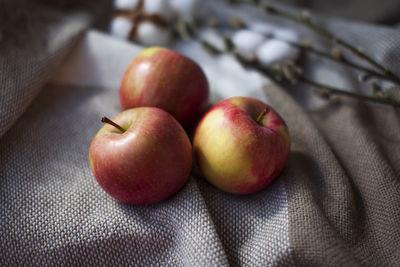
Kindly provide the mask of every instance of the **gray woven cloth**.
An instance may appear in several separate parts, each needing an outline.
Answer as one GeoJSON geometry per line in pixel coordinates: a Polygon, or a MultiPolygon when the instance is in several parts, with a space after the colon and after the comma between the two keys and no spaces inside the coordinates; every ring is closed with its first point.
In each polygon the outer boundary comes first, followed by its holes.
{"type": "MultiPolygon", "coordinates": [[[[49,22],[47,34],[43,36],[44,44],[41,54],[18,51],[1,54],[0,61],[1,110],[0,117],[1,134],[0,145],[0,266],[281,266],[396,266],[400,261],[400,132],[399,111],[389,107],[367,104],[342,98],[335,98],[322,104],[309,95],[271,85],[259,90],[286,120],[292,137],[292,150],[286,168],[277,181],[261,192],[247,196],[235,196],[221,192],[204,181],[196,169],[185,187],[176,195],[164,202],[147,206],[129,206],[116,202],[97,185],[88,163],[88,150],[91,140],[100,127],[99,118],[105,114],[117,114],[120,110],[116,88],[45,84],[56,66],[61,64],[88,23],[87,17],[70,14],[63,19],[49,22]]],[[[337,21],[323,21],[326,25],[368,50],[378,59],[400,72],[400,31],[376,26],[337,21]]],[[[310,70],[310,75],[338,84],[357,88],[353,74],[338,69],[347,75],[330,75],[318,71],[319,64],[310,70]]]]}

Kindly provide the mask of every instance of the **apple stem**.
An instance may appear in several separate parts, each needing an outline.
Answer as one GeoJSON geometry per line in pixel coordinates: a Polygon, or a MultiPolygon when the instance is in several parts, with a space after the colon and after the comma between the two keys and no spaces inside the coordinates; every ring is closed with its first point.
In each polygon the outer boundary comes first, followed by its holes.
{"type": "Polygon", "coordinates": [[[270,112],[270,108],[267,107],[261,111],[256,120],[257,123],[261,123],[260,122],[263,117],[264,116],[268,113],[270,112]]]}
{"type": "Polygon", "coordinates": [[[104,117],[100,120],[104,123],[107,123],[117,128],[118,129],[119,129],[123,134],[126,130],[119,125],[114,122],[106,117],[104,117]]]}

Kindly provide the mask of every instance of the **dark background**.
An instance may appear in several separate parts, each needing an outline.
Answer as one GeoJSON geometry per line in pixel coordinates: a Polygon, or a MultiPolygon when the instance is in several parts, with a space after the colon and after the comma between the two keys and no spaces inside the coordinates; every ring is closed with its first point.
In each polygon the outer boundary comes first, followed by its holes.
{"type": "Polygon", "coordinates": [[[391,25],[396,26],[400,26],[400,0],[336,0],[332,1],[326,0],[280,0],[284,3],[317,11],[319,14],[325,15],[369,22],[374,23],[391,25]]]}

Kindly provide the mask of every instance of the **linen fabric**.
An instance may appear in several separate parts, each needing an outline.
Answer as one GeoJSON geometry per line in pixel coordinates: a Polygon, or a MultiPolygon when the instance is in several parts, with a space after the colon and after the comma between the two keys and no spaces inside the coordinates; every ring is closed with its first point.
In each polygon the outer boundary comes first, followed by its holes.
{"type": "MultiPolygon", "coordinates": [[[[257,94],[244,88],[241,94],[250,96],[261,95],[282,115],[288,125],[292,141],[291,153],[285,169],[278,179],[266,189],[250,196],[236,196],[222,192],[206,182],[195,168],[188,183],[174,196],[162,203],[144,206],[129,206],[113,200],[97,185],[89,166],[88,151],[91,140],[101,126],[100,118],[105,115],[111,116],[120,112],[117,87],[47,83],[57,69],[68,61],[90,20],[80,13],[68,13],[58,20],[50,20],[42,34],[43,45],[40,53],[17,49],[0,54],[0,77],[1,95],[0,104],[0,265],[7,266],[274,266],[396,266],[400,260],[400,133],[399,110],[391,107],[366,103],[337,97],[322,102],[302,87],[284,88],[272,84],[258,88],[257,94]]],[[[400,31],[391,28],[339,20],[320,19],[325,26],[362,47],[378,60],[400,73],[400,31]]],[[[358,87],[355,74],[335,65],[337,72],[326,70],[323,62],[312,58],[306,63],[312,65],[306,70],[309,76],[337,85],[363,91],[364,87],[358,87]]],[[[321,47],[328,47],[324,41],[312,35],[312,40],[321,47]]],[[[212,87],[212,94],[217,95],[222,88],[212,87]]],[[[291,25],[300,32],[305,32],[301,26],[291,25]]]]}

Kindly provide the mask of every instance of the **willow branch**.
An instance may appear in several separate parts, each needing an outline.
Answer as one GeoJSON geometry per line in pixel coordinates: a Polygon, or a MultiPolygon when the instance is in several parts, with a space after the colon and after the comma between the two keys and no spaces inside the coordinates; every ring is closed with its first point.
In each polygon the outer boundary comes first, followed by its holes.
{"type": "MultiPolygon", "coordinates": [[[[295,80],[311,86],[323,93],[330,95],[340,95],[357,99],[367,101],[389,105],[395,107],[400,107],[400,102],[390,98],[382,97],[369,96],[351,92],[349,91],[334,87],[310,80],[302,75],[294,77],[295,80]]],[[[244,57],[237,53],[233,53],[233,49],[226,49],[221,50],[211,43],[207,41],[198,39],[194,37],[193,39],[202,45],[207,51],[213,55],[232,54],[244,68],[251,68],[260,72],[266,76],[274,80],[276,83],[283,84],[282,80],[277,73],[273,68],[263,66],[257,61],[248,59],[244,57]]],[[[285,74],[281,75],[285,77],[285,74]]]]}
{"type": "Polygon", "coordinates": [[[396,107],[400,107],[400,102],[396,101],[393,99],[385,97],[377,97],[364,95],[351,92],[341,89],[316,82],[311,80],[304,77],[300,77],[299,80],[301,82],[310,85],[319,90],[320,90],[324,93],[332,94],[341,95],[354,98],[361,100],[384,104],[390,105],[396,107]]]}
{"type": "Polygon", "coordinates": [[[385,80],[391,81],[396,83],[400,82],[394,77],[383,74],[369,68],[362,66],[351,61],[343,57],[337,58],[339,57],[332,56],[332,54],[319,50],[316,49],[312,47],[308,47],[298,43],[288,41],[284,41],[286,42],[292,46],[301,49],[305,49],[306,51],[324,58],[340,63],[344,65],[360,71],[362,71],[366,73],[364,80],[364,81],[370,78],[375,77],[385,80]]]}
{"type": "MultiPolygon", "coordinates": [[[[296,16],[268,4],[261,3],[260,1],[255,0],[251,1],[252,4],[262,8],[264,12],[282,17],[305,26],[313,31],[347,49],[361,59],[367,62],[378,69],[384,73],[378,76],[384,75],[390,78],[391,81],[394,81],[400,84],[400,77],[392,71],[386,67],[376,61],[365,53],[360,49],[354,46],[345,40],[338,37],[329,31],[313,22],[308,15],[296,16]]],[[[249,2],[243,0],[239,2],[249,4],[249,2]]]]}
{"type": "MultiPolygon", "coordinates": [[[[353,62],[349,60],[342,55],[340,57],[334,56],[330,53],[319,50],[313,47],[311,44],[309,45],[281,39],[267,35],[265,36],[266,38],[271,38],[285,42],[292,46],[297,48],[302,49],[308,52],[316,55],[339,63],[352,68],[365,72],[366,74],[362,76],[363,80],[361,81],[365,81],[373,77],[376,77],[385,80],[391,81],[397,83],[399,82],[393,77],[385,75],[374,70],[363,66],[353,62]]],[[[248,25],[243,21],[237,17],[233,17],[231,23],[234,27],[238,27],[248,29],[248,25]]]]}
{"type": "MultiPolygon", "coordinates": [[[[367,101],[389,105],[396,107],[400,107],[400,102],[390,98],[385,97],[381,97],[369,96],[352,92],[310,80],[302,75],[295,76],[296,81],[304,83],[309,85],[313,87],[323,93],[330,95],[340,95],[357,99],[367,101]]],[[[255,61],[251,61],[237,54],[235,54],[236,59],[245,67],[249,67],[254,69],[262,73],[271,78],[278,83],[283,83],[276,78],[276,72],[272,69],[264,66],[255,61]]]]}
{"type": "Polygon", "coordinates": [[[318,25],[314,24],[311,20],[301,17],[297,17],[278,9],[274,8],[268,5],[264,10],[268,11],[269,13],[282,16],[287,18],[295,22],[301,23],[317,33],[321,34],[323,36],[344,47],[360,58],[368,62],[375,67],[380,70],[388,76],[399,83],[400,83],[400,77],[398,76],[389,69],[385,67],[376,61],[359,49],[342,39],[337,37],[333,34],[318,25]]]}
{"type": "MultiPolygon", "coordinates": [[[[338,88],[328,85],[313,81],[307,78],[302,75],[296,77],[298,82],[302,82],[303,83],[311,86],[323,93],[330,95],[340,95],[357,99],[367,101],[389,105],[396,107],[400,107],[400,102],[390,98],[384,97],[378,97],[365,95],[352,92],[338,88]]],[[[274,70],[266,67],[254,61],[250,61],[244,58],[239,55],[234,55],[242,65],[246,67],[250,67],[262,73],[271,78],[278,83],[283,83],[277,79],[274,70]]]]}
{"type": "Polygon", "coordinates": [[[390,105],[396,107],[400,107],[400,102],[390,98],[370,96],[359,94],[313,81],[305,77],[301,72],[296,70],[292,71],[288,70],[288,68],[282,68],[282,71],[278,71],[270,66],[268,67],[261,64],[255,59],[249,59],[235,52],[235,47],[229,36],[224,38],[224,42],[225,46],[222,50],[210,42],[199,38],[193,28],[187,23],[181,21],[175,31],[176,34],[182,39],[191,39],[202,45],[210,54],[215,55],[229,54],[233,55],[242,66],[246,68],[251,68],[260,72],[266,76],[271,78],[277,83],[282,84],[282,77],[286,78],[286,80],[293,83],[300,82],[313,86],[316,89],[324,93],[331,95],[340,95],[355,98],[361,100],[390,105]]]}

